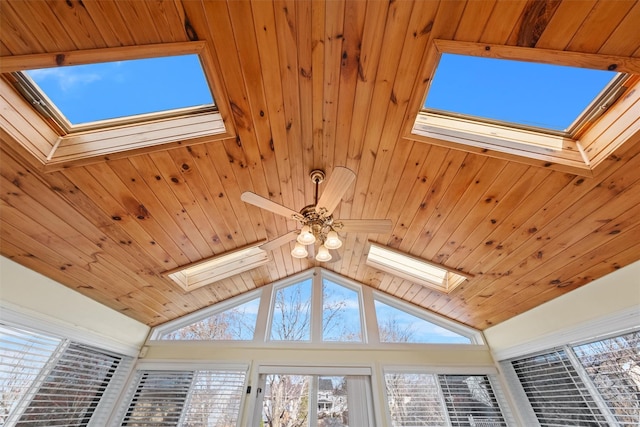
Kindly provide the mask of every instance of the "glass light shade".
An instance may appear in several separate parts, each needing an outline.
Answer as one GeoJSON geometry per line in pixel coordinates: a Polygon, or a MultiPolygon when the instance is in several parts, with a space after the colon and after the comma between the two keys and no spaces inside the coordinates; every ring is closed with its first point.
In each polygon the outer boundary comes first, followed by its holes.
{"type": "Polygon", "coordinates": [[[327,248],[323,245],[321,245],[315,258],[316,260],[320,262],[324,262],[328,261],[332,259],[332,257],[327,248]]]}
{"type": "Polygon", "coordinates": [[[306,247],[302,244],[297,242],[294,248],[291,252],[291,255],[296,258],[304,258],[308,256],[308,253],[306,247]]]}
{"type": "Polygon", "coordinates": [[[301,231],[297,238],[297,242],[298,242],[303,245],[306,245],[313,244],[316,240],[315,236],[312,234],[310,226],[306,225],[304,226],[303,226],[301,231]]]}
{"type": "Polygon", "coordinates": [[[342,245],[342,241],[340,240],[336,231],[330,230],[332,231],[329,231],[324,242],[324,246],[329,249],[337,249],[341,247],[342,245]]]}

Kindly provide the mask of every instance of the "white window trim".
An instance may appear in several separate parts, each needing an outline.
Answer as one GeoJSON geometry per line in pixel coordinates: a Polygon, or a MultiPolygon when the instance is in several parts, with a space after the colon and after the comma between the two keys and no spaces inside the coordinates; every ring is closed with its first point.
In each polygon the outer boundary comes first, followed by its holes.
{"type": "Polygon", "coordinates": [[[597,340],[602,337],[624,334],[623,333],[640,327],[639,309],[636,307],[632,307],[611,315],[584,322],[576,326],[552,332],[544,335],[534,340],[508,348],[492,352],[495,360],[502,361],[545,351],[551,348],[597,340]]]}

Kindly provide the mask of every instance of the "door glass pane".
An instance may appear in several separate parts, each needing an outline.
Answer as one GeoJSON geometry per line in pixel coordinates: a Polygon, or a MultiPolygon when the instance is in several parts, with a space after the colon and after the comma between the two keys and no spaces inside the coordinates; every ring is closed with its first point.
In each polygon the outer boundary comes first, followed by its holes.
{"type": "Polygon", "coordinates": [[[267,376],[264,395],[262,417],[262,425],[265,427],[309,427],[309,388],[311,380],[311,376],[287,375],[281,375],[275,374],[267,376]]]}
{"type": "Polygon", "coordinates": [[[370,417],[371,407],[371,398],[370,377],[366,376],[299,375],[269,374],[261,377],[261,385],[264,389],[261,417],[257,425],[261,427],[370,427],[373,421],[370,417]]]}
{"type": "Polygon", "coordinates": [[[318,421],[317,425],[320,427],[344,427],[349,426],[349,414],[347,400],[347,378],[343,376],[337,377],[328,377],[322,376],[318,378],[317,397],[317,415],[318,421]]]}

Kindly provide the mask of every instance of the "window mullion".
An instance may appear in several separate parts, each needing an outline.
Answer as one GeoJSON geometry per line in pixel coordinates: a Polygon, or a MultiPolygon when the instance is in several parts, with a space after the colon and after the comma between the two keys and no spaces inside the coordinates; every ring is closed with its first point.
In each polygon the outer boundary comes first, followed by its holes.
{"type": "Polygon", "coordinates": [[[62,339],[55,351],[51,355],[49,359],[29,388],[29,389],[20,400],[15,409],[6,421],[6,425],[13,425],[18,422],[27,408],[50,373],[54,368],[70,344],[70,340],[66,339],[62,339]]]}
{"type": "Polygon", "coordinates": [[[609,425],[614,426],[619,426],[619,424],[611,412],[607,404],[603,399],[591,379],[574,352],[572,347],[568,346],[565,346],[565,352],[570,362],[574,367],[579,377],[582,381],[588,392],[591,396],[604,417],[605,417],[609,425]]]}
{"type": "Polygon", "coordinates": [[[310,315],[311,329],[310,334],[311,342],[318,343],[323,341],[323,293],[324,288],[322,275],[318,268],[312,276],[311,305],[311,311],[310,315]]]}

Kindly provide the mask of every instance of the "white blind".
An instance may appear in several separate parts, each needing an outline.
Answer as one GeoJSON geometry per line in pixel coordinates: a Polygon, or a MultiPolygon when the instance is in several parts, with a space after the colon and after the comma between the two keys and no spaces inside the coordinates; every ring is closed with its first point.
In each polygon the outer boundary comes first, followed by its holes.
{"type": "Polygon", "coordinates": [[[443,411],[441,398],[435,376],[431,374],[403,373],[386,373],[385,378],[388,404],[393,427],[440,426],[446,425],[445,416],[443,411]]]}
{"type": "Polygon", "coordinates": [[[573,349],[580,362],[596,388],[606,403],[614,417],[621,426],[640,426],[640,331],[624,335],[574,347],[573,349]]]}
{"type": "Polygon", "coordinates": [[[165,427],[181,425],[188,426],[228,427],[237,425],[245,382],[245,371],[218,371],[146,370],[137,372],[137,378],[128,407],[122,422],[122,426],[146,426],[165,427]]]}
{"type": "Polygon", "coordinates": [[[40,386],[19,420],[17,426],[43,425],[52,426],[86,426],[93,415],[98,404],[122,360],[121,356],[109,353],[87,346],[76,343],[70,343],[57,361],[40,386]]]}
{"type": "Polygon", "coordinates": [[[507,426],[505,422],[489,379],[486,375],[438,375],[439,381],[450,421],[452,426],[498,427],[507,426]]]}
{"type": "Polygon", "coordinates": [[[19,403],[28,392],[60,343],[61,340],[0,324],[0,425],[4,425],[10,416],[15,414],[19,403]]]}
{"type": "Polygon", "coordinates": [[[588,391],[584,383],[571,363],[564,349],[557,349],[547,353],[512,361],[512,365],[516,373],[541,426],[606,426],[607,422],[599,410],[595,401],[588,391]]]}
{"type": "Polygon", "coordinates": [[[0,325],[0,425],[33,426],[87,426],[123,360],[124,356],[81,344],[6,325],[0,325]]]}
{"type": "Polygon", "coordinates": [[[393,427],[442,426],[497,427],[507,426],[488,377],[484,375],[442,375],[411,373],[386,373],[385,378],[388,404],[393,427]]]}

